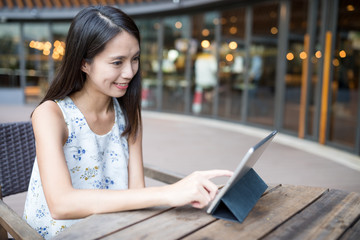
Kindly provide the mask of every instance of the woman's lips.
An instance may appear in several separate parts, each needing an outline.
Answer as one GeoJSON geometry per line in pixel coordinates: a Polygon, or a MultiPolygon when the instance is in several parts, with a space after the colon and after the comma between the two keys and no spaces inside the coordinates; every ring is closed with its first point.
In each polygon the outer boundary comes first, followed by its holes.
{"type": "Polygon", "coordinates": [[[128,87],[128,83],[114,83],[115,86],[119,89],[127,89],[128,87]]]}

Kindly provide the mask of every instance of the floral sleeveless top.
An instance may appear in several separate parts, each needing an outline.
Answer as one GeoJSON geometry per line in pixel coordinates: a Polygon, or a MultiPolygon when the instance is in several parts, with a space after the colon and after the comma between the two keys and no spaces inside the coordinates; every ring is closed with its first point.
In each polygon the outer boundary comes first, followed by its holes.
{"type": "MultiPolygon", "coordinates": [[[[111,131],[104,135],[98,135],[93,132],[88,125],[85,118],[69,96],[64,99],[56,101],[62,112],[68,129],[68,138],[63,148],[73,187],[77,189],[128,189],[128,163],[129,155],[127,138],[120,135],[125,130],[125,121],[124,116],[117,100],[114,97],[113,101],[115,112],[115,123],[111,131]]],[[[45,199],[38,168],[37,159],[35,158],[32,174],[29,185],[24,212],[24,219],[42,236],[46,239],[49,239],[73,224],[79,220],[56,220],[52,219],[45,199]]]]}

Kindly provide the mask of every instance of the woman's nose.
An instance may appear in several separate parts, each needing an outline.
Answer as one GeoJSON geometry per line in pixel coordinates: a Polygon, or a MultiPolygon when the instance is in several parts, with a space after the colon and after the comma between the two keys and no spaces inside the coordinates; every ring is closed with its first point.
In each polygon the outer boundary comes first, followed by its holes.
{"type": "Polygon", "coordinates": [[[135,70],[132,65],[131,63],[126,63],[122,70],[121,76],[124,78],[128,79],[132,79],[135,74],[135,70]]]}

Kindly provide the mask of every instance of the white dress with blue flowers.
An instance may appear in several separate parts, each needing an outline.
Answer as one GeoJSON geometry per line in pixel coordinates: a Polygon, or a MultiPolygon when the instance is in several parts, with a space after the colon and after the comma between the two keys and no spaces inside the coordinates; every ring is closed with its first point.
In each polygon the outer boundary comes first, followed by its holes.
{"type": "MultiPolygon", "coordinates": [[[[125,127],[125,121],[124,116],[118,102],[115,98],[113,100],[115,112],[115,123],[111,131],[104,135],[96,135],[89,127],[84,116],[76,106],[69,96],[64,99],[56,102],[62,111],[68,130],[69,136],[63,148],[68,169],[70,173],[73,187],[77,189],[128,189],[128,161],[129,155],[127,138],[120,136],[125,127]]],[[[24,219],[41,235],[46,239],[49,239],[73,224],[79,220],[55,220],[51,217],[43,191],[38,168],[37,159],[35,160],[26,200],[24,214],[24,219]]]]}

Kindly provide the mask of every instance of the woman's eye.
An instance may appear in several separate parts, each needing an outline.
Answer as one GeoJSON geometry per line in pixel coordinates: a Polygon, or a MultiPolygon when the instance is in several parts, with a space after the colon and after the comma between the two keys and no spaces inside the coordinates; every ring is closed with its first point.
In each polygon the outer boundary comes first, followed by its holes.
{"type": "Polygon", "coordinates": [[[120,61],[116,61],[111,64],[117,65],[121,65],[123,63],[120,61]]]}
{"type": "Polygon", "coordinates": [[[132,60],[136,62],[140,60],[140,57],[138,57],[140,56],[136,57],[132,60]]]}

